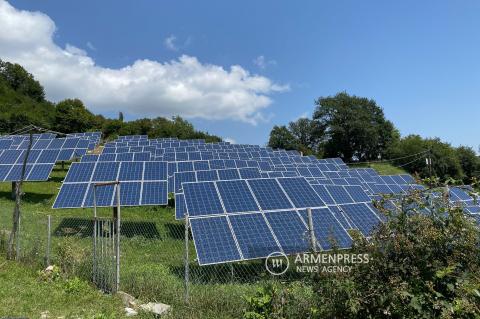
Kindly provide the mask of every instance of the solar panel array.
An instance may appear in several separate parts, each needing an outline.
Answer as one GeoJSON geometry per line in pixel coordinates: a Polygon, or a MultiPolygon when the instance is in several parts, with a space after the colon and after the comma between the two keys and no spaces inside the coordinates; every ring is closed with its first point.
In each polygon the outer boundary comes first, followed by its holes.
{"type": "MultiPolygon", "coordinates": [[[[166,205],[168,200],[166,176],[167,170],[166,162],[156,161],[98,162],[81,162],[72,164],[67,174],[52,208],[75,208],[90,207],[94,206],[93,189],[95,184],[117,181],[121,182],[120,187],[120,205],[125,206],[166,205]]],[[[113,185],[97,187],[96,197],[96,206],[101,207],[106,207],[115,206],[115,193],[117,186],[113,185]]]]}
{"type": "MultiPolygon", "coordinates": [[[[65,138],[56,138],[55,134],[50,133],[36,134],[32,135],[32,146],[27,159],[24,176],[24,181],[42,181],[47,180],[56,162],[61,161],[69,160],[74,157],[79,157],[85,154],[87,150],[95,147],[101,137],[101,133],[96,132],[90,133],[76,133],[78,137],[76,135],[65,138]]],[[[22,174],[22,169],[24,161],[31,138],[27,135],[10,135],[8,136],[0,136],[0,181],[20,181],[22,174]]]]}
{"type": "MultiPolygon", "coordinates": [[[[386,194],[399,195],[422,189],[410,175],[394,175],[382,176],[370,168],[351,169],[340,159],[318,159],[313,156],[303,156],[296,151],[274,150],[268,147],[222,143],[207,143],[203,140],[180,140],[173,138],[150,139],[143,135],[120,137],[116,140],[105,144],[102,155],[83,155],[81,162],[72,166],[53,207],[88,207],[92,205],[91,189],[96,182],[117,180],[121,182],[121,205],[161,205],[167,203],[167,191],[175,194],[175,218],[182,219],[188,214],[199,263],[203,265],[266,257],[273,252],[296,253],[310,250],[307,228],[307,208],[312,209],[313,226],[319,250],[328,250],[335,246],[346,249],[352,244],[348,230],[355,229],[368,238],[375,226],[386,219],[372,204],[372,200],[386,194]],[[154,179],[148,165],[160,165],[162,170],[161,178],[154,179]],[[149,182],[162,183],[160,188],[151,188],[149,182]]],[[[480,214],[480,208],[470,195],[461,190],[452,189],[451,198],[467,207],[472,214],[480,214]]],[[[98,192],[97,198],[99,206],[113,206],[115,185],[98,192]]],[[[395,208],[395,200],[385,203],[395,208]]]]}

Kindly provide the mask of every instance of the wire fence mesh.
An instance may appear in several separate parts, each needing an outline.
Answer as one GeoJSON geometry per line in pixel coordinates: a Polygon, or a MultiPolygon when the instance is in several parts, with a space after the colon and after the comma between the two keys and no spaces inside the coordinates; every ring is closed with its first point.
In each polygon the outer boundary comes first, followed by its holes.
{"type": "MultiPolygon", "coordinates": [[[[185,222],[175,220],[173,207],[122,208],[120,255],[120,289],[144,301],[156,301],[172,305],[180,317],[208,317],[222,312],[227,317],[238,317],[245,307],[245,297],[254,293],[262,283],[276,279],[265,270],[264,260],[258,260],[206,266],[199,266],[193,241],[189,231],[187,246],[185,239],[185,222]],[[188,279],[185,275],[185,254],[188,246],[188,279]]],[[[61,216],[49,215],[39,212],[28,218],[22,218],[20,228],[20,246],[18,260],[39,268],[45,268],[48,264],[59,266],[66,275],[79,277],[89,281],[93,281],[93,246],[94,220],[90,210],[79,210],[85,217],[71,217],[70,213],[61,216]]],[[[8,238],[11,226],[11,221],[7,214],[0,217],[0,248],[2,253],[6,253],[8,238]]],[[[98,214],[106,220],[112,216],[111,209],[101,209],[98,214]]]]}

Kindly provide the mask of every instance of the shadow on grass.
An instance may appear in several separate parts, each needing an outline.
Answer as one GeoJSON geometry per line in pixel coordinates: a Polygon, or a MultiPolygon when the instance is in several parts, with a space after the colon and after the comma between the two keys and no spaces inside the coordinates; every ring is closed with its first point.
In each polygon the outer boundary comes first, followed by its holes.
{"type": "MultiPolygon", "coordinates": [[[[171,223],[167,223],[163,226],[165,226],[167,232],[167,236],[173,239],[178,240],[184,240],[185,236],[185,225],[183,224],[171,223]]],[[[192,240],[193,238],[191,232],[189,232],[189,239],[192,240]]]]}
{"type": "MultiPolygon", "coordinates": [[[[25,192],[23,196],[22,197],[22,201],[29,203],[36,203],[44,201],[49,200],[55,195],[53,194],[33,193],[29,192],[25,192]]],[[[4,199],[14,201],[12,197],[12,192],[8,191],[0,191],[0,199],[4,199]]]]}
{"type": "MultiPolygon", "coordinates": [[[[58,237],[67,236],[74,236],[83,238],[92,237],[94,224],[92,219],[76,218],[64,218],[54,231],[54,235],[58,237]]],[[[128,238],[139,236],[149,239],[160,239],[160,235],[154,222],[143,222],[121,221],[121,235],[128,238]]],[[[102,234],[106,235],[113,231],[113,224],[110,225],[110,229],[105,229],[106,224],[105,222],[105,227],[102,227],[102,234]]]]}

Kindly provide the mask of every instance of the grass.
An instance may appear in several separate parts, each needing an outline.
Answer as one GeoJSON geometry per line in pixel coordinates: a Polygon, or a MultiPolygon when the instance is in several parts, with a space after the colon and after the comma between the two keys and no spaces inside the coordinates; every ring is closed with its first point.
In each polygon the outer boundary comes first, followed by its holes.
{"type": "Polygon", "coordinates": [[[0,310],[0,317],[17,317],[40,318],[41,314],[48,311],[49,318],[56,318],[62,316],[66,318],[123,318],[123,309],[121,300],[114,296],[103,294],[89,285],[87,282],[81,281],[60,279],[56,281],[41,281],[35,270],[19,263],[5,260],[1,255],[0,260],[0,299],[2,303],[0,310]]]}
{"type": "Polygon", "coordinates": [[[401,168],[396,167],[388,163],[370,163],[372,164],[362,165],[356,165],[354,166],[355,168],[366,167],[372,168],[376,170],[380,175],[393,175],[404,174],[408,174],[406,171],[401,168]]]}
{"type": "MultiPolygon", "coordinates": [[[[144,301],[156,301],[172,305],[171,318],[241,318],[245,305],[244,296],[252,294],[257,288],[261,279],[269,279],[261,262],[238,263],[234,265],[224,265],[201,267],[197,265],[193,242],[189,240],[190,268],[190,302],[185,304],[184,261],[185,242],[183,222],[174,220],[174,209],[170,207],[124,207],[122,212],[121,267],[121,289],[144,301]]],[[[24,194],[21,209],[21,259],[31,270],[28,280],[33,281],[25,290],[28,296],[41,296],[43,290],[53,298],[60,298],[62,291],[58,286],[37,283],[32,273],[45,267],[45,256],[47,237],[47,216],[51,214],[51,263],[60,266],[68,277],[78,276],[87,281],[91,279],[92,227],[93,209],[68,209],[52,210],[52,205],[67,169],[56,167],[53,172],[49,181],[40,183],[26,182],[23,188],[24,194]]],[[[16,264],[8,262],[8,276],[0,280],[8,282],[2,290],[2,299],[10,299],[8,315],[28,314],[32,317],[38,317],[43,307],[52,313],[66,316],[77,312],[82,306],[90,311],[80,316],[86,317],[98,313],[113,311],[121,306],[114,299],[107,296],[98,299],[97,303],[90,304],[90,291],[73,303],[61,302],[50,310],[44,306],[52,300],[48,299],[31,309],[23,303],[14,287],[17,276],[21,270],[10,275],[16,264]],[[105,308],[110,299],[111,307],[105,308]]],[[[14,203],[11,197],[11,183],[0,183],[0,251],[2,251],[2,230],[9,232],[14,203]]],[[[106,217],[111,216],[111,209],[98,209],[98,215],[106,217]]],[[[24,303],[28,304],[32,301],[27,298],[24,303]]]]}

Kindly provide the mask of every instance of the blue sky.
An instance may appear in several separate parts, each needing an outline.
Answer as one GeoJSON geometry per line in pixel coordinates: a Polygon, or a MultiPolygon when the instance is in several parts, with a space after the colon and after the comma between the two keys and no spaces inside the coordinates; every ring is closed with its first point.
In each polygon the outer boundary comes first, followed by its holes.
{"type": "MultiPolygon", "coordinates": [[[[480,40],[479,1],[402,1],[394,4],[388,1],[305,1],[301,2],[281,1],[190,1],[9,1],[16,10],[41,11],[55,23],[53,42],[63,49],[68,45],[86,51],[78,53],[91,59],[98,66],[110,69],[119,69],[145,59],[162,63],[176,61],[183,55],[196,58],[202,66],[209,65],[219,66],[228,71],[232,65],[238,65],[252,76],[256,75],[271,82],[266,90],[256,87],[247,101],[258,101],[260,95],[269,99],[253,111],[244,111],[245,118],[238,120],[234,110],[210,109],[208,104],[192,105],[196,111],[186,115],[198,128],[243,143],[266,144],[272,125],[281,125],[306,114],[311,116],[314,99],[342,91],[375,99],[384,109],[387,117],[394,122],[403,135],[414,133],[427,137],[437,136],[455,145],[468,145],[477,150],[480,143],[476,127],[480,120],[480,40]],[[209,114],[229,113],[210,119],[209,114]]],[[[82,92],[69,89],[46,79],[47,95],[50,87],[59,96],[73,92],[81,98],[82,92]]],[[[97,107],[105,100],[86,97],[88,106],[95,112],[114,114],[115,108],[97,107]]],[[[24,52],[20,60],[40,72],[39,64],[26,59],[24,52]]],[[[15,59],[18,54],[11,50],[2,55],[15,59]]],[[[130,119],[141,115],[127,112],[130,119]]],[[[157,111],[149,109],[149,115],[157,111]]]]}

